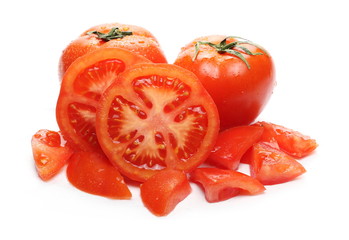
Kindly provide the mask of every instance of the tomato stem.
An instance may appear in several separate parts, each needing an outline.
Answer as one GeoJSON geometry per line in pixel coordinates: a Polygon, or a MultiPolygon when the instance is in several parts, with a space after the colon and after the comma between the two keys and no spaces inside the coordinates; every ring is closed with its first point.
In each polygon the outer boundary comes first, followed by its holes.
{"type": "Polygon", "coordinates": [[[107,42],[108,41],[115,39],[123,38],[124,36],[128,36],[133,34],[132,32],[122,31],[120,31],[118,27],[113,27],[108,33],[104,33],[96,31],[93,31],[87,32],[87,35],[96,34],[98,38],[102,40],[107,42]]]}
{"type": "Polygon", "coordinates": [[[216,44],[210,42],[198,41],[195,45],[195,51],[194,56],[192,60],[195,61],[199,53],[200,49],[200,45],[208,45],[212,47],[220,54],[228,53],[237,57],[245,63],[248,69],[250,69],[250,66],[248,62],[244,56],[240,51],[242,51],[246,54],[249,55],[253,56],[258,55],[264,55],[261,52],[253,53],[247,48],[246,47],[241,45],[242,44],[249,44],[259,48],[260,49],[265,53],[267,53],[263,48],[256,44],[246,39],[238,37],[233,36],[229,36],[225,38],[224,38],[220,43],[216,44]],[[227,39],[229,39],[230,38],[237,38],[242,39],[227,44],[227,39]],[[234,49],[241,49],[238,51],[234,49]]]}

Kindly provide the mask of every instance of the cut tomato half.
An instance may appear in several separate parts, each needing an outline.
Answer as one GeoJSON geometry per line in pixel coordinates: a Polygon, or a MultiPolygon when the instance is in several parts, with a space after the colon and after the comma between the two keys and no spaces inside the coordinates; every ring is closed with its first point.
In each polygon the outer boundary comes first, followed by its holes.
{"type": "Polygon", "coordinates": [[[106,90],[101,99],[97,114],[96,127],[98,140],[103,150],[113,164],[115,164],[122,173],[131,179],[142,182],[146,180],[157,172],[167,168],[189,172],[205,160],[213,147],[219,130],[219,120],[216,106],[210,96],[193,73],[178,66],[167,64],[139,64],[120,74],[117,80],[106,90]]]}
{"type": "Polygon", "coordinates": [[[95,116],[99,99],[104,91],[116,78],[119,74],[132,65],[143,62],[150,62],[145,58],[122,49],[114,48],[104,48],[87,54],[77,59],[67,70],[63,78],[59,98],[57,103],[56,114],[57,121],[63,135],[67,137],[76,149],[84,151],[99,151],[100,149],[96,136],[95,125],[95,116]]]}

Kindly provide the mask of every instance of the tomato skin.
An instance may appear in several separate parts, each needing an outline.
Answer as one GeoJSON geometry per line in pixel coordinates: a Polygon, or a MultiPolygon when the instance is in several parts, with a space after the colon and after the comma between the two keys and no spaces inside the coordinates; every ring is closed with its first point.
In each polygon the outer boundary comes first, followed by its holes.
{"type": "Polygon", "coordinates": [[[187,178],[186,174],[180,171],[167,169],[158,173],[154,175],[145,182],[140,186],[140,191],[142,200],[145,207],[156,216],[165,216],[172,212],[179,202],[183,201],[191,192],[191,187],[187,178]]]}
{"type": "MultiPolygon", "coordinates": [[[[220,54],[213,47],[206,45],[200,45],[200,50],[195,60],[192,60],[195,53],[195,43],[201,41],[205,41],[218,44],[227,36],[213,35],[210,36],[198,38],[183,48],[176,59],[175,64],[185,68],[196,74],[216,103],[219,113],[221,121],[221,130],[236,126],[243,125],[247,125],[253,122],[262,111],[267,103],[273,91],[275,83],[274,65],[271,56],[260,49],[252,45],[244,44],[244,46],[254,53],[264,53],[260,55],[251,56],[242,52],[243,55],[250,65],[250,69],[248,69],[245,63],[238,58],[228,53],[220,54]]],[[[239,39],[230,38],[226,41],[228,43],[239,39]]]]}
{"type": "Polygon", "coordinates": [[[259,180],[262,184],[267,185],[279,184],[290,181],[301,175],[306,172],[305,168],[298,162],[292,157],[280,150],[271,147],[267,144],[261,142],[254,145],[244,156],[249,159],[247,161],[250,165],[251,176],[259,180]]]}
{"type": "MultiPolygon", "coordinates": [[[[144,63],[133,66],[118,76],[118,78],[104,93],[99,103],[99,107],[97,111],[96,126],[98,140],[104,152],[122,174],[135,181],[144,182],[159,171],[169,168],[186,172],[190,172],[203,162],[208,156],[215,143],[219,129],[219,119],[216,107],[212,99],[193,73],[175,65],[167,64],[144,63]],[[124,160],[124,156],[126,145],[130,143],[116,144],[109,134],[109,124],[114,121],[109,115],[114,101],[118,95],[130,97],[128,101],[135,102],[133,106],[142,106],[148,113],[151,119],[144,123],[149,127],[142,129],[150,132],[163,131],[168,153],[168,157],[165,158],[166,165],[163,169],[159,169],[148,167],[140,167],[124,160]],[[162,111],[157,112],[158,107],[150,108],[146,108],[140,97],[135,94],[132,85],[133,80],[139,78],[145,78],[148,76],[160,76],[172,79],[179,79],[190,87],[191,94],[189,98],[181,105],[172,112],[166,113],[162,111]],[[207,121],[206,131],[203,137],[197,141],[200,145],[190,158],[184,161],[178,159],[173,148],[173,144],[169,138],[170,129],[169,124],[173,122],[177,113],[183,108],[191,105],[202,104],[206,111],[207,121]],[[152,114],[153,108],[155,115],[152,114]]],[[[158,97],[156,89],[148,96],[157,104],[163,104],[162,100],[158,97]]],[[[143,122],[139,124],[139,129],[143,126],[143,122]]],[[[187,131],[185,127],[182,131],[187,131]]],[[[121,122],[130,122],[129,120],[121,122]]],[[[159,89],[157,86],[153,88],[159,89]]]]}
{"type": "Polygon", "coordinates": [[[277,144],[283,151],[292,156],[296,158],[302,158],[312,153],[316,149],[318,145],[315,140],[301,133],[285,127],[280,125],[275,124],[266,122],[258,122],[253,125],[264,127],[266,134],[271,138],[276,140],[277,144]]]}
{"type": "Polygon", "coordinates": [[[123,178],[116,168],[111,165],[109,161],[104,155],[93,152],[78,152],[73,155],[69,164],[66,171],[69,182],[74,186],[82,191],[92,194],[114,199],[130,199],[132,195],[125,183],[123,178]]]}
{"type": "MultiPolygon", "coordinates": [[[[98,99],[92,99],[82,95],[77,88],[77,80],[82,72],[89,67],[101,61],[111,60],[115,59],[121,61],[123,69],[119,69],[122,71],[135,64],[149,62],[149,60],[141,56],[135,54],[123,49],[115,48],[102,48],[86,54],[75,61],[72,64],[67,71],[62,81],[60,92],[56,108],[56,119],[60,129],[75,150],[84,151],[96,151],[101,152],[98,142],[92,143],[82,138],[74,127],[70,118],[70,111],[69,107],[71,103],[76,102],[83,104],[94,110],[90,115],[91,126],[92,130],[89,130],[96,140],[95,131],[95,112],[97,109],[98,103],[98,99]]],[[[101,95],[111,82],[115,80],[115,75],[110,80],[110,77],[102,78],[102,83],[99,83],[100,87],[92,89],[97,95],[101,95]]],[[[93,87],[93,82],[84,81],[81,85],[86,88],[93,87]]]]}
{"type": "Polygon", "coordinates": [[[156,39],[149,31],[141,27],[131,25],[116,23],[111,23],[109,24],[103,24],[92,27],[82,33],[78,38],[74,40],[63,50],[59,63],[59,73],[60,79],[62,79],[69,66],[78,58],[97,49],[107,47],[114,47],[123,48],[129,51],[139,54],[156,63],[167,63],[167,60],[156,39]],[[100,39],[94,34],[88,35],[87,33],[91,31],[96,31],[104,33],[108,33],[113,27],[118,27],[122,31],[131,31],[132,35],[117,39],[106,42],[100,39]]]}
{"type": "Polygon", "coordinates": [[[73,151],[66,143],[61,133],[44,129],[40,129],[37,133],[33,135],[31,142],[34,160],[36,169],[39,176],[43,181],[47,181],[53,178],[62,168],[66,164],[73,153],[73,151]]]}
{"type": "Polygon", "coordinates": [[[251,195],[257,194],[261,193],[265,191],[265,187],[257,180],[245,174],[232,170],[221,169],[215,168],[198,168],[192,172],[191,176],[191,180],[199,183],[203,186],[205,193],[206,200],[211,203],[223,201],[231,198],[241,193],[246,192],[251,195]]]}
{"type": "Polygon", "coordinates": [[[207,161],[209,163],[221,167],[228,169],[236,170],[239,166],[240,160],[244,153],[255,143],[260,139],[262,135],[264,130],[262,127],[252,126],[238,126],[226,130],[219,133],[215,146],[207,161]]]}

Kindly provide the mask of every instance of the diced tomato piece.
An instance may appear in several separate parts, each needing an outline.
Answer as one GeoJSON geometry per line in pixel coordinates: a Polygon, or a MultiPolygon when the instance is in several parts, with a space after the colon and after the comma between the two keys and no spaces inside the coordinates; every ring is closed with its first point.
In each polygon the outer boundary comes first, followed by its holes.
{"type": "Polygon", "coordinates": [[[287,182],[294,179],[302,174],[306,171],[304,167],[292,157],[282,151],[278,149],[273,148],[268,145],[264,143],[257,143],[246,153],[244,157],[249,158],[248,161],[250,162],[251,176],[259,180],[262,184],[266,185],[277,184],[287,182]]]}
{"type": "Polygon", "coordinates": [[[259,140],[264,130],[262,127],[254,126],[241,126],[237,127],[234,127],[219,133],[217,141],[215,146],[208,158],[207,162],[217,166],[229,169],[235,170],[239,167],[240,160],[244,153],[255,143],[259,140]]]}
{"type": "Polygon", "coordinates": [[[199,183],[203,186],[205,193],[206,200],[209,202],[217,202],[226,200],[231,198],[241,193],[245,193],[253,195],[261,193],[265,191],[265,187],[256,179],[249,176],[245,174],[232,170],[213,168],[198,168],[192,172],[191,177],[192,180],[199,183]]]}
{"type": "Polygon", "coordinates": [[[131,193],[125,183],[123,178],[116,168],[112,166],[108,159],[104,155],[94,152],[76,152],[71,158],[71,160],[67,168],[67,176],[70,183],[77,188],[83,191],[91,194],[98,195],[110,198],[117,199],[131,199],[131,193]]]}
{"type": "Polygon", "coordinates": [[[32,147],[33,155],[35,162],[36,169],[40,178],[45,181],[49,180],[56,175],[67,162],[73,153],[73,151],[70,147],[66,145],[66,142],[60,132],[50,131],[51,130],[42,129],[33,135],[31,142],[32,147]]]}
{"type": "Polygon", "coordinates": [[[316,149],[318,145],[314,139],[312,139],[308,136],[304,135],[301,133],[285,127],[271,123],[263,122],[259,122],[255,124],[255,125],[264,127],[266,132],[269,136],[269,138],[275,138],[281,150],[282,150],[292,156],[298,158],[302,158],[308,155],[316,149]]]}
{"type": "Polygon", "coordinates": [[[176,206],[180,202],[186,198],[191,192],[191,188],[188,180],[185,173],[181,171],[169,169],[158,172],[141,185],[140,189],[142,201],[146,208],[156,216],[165,216],[169,214],[176,206]]]}

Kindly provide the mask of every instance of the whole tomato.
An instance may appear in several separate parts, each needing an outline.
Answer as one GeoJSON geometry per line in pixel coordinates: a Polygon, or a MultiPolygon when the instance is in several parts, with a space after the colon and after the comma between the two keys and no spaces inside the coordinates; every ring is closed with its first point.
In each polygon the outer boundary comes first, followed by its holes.
{"type": "Polygon", "coordinates": [[[59,75],[62,80],[63,75],[71,64],[73,62],[79,57],[97,49],[107,47],[116,47],[125,49],[143,56],[155,63],[168,63],[155,37],[147,30],[138,26],[116,23],[109,23],[107,24],[97,25],[83,32],[78,38],[73,41],[64,49],[59,62],[59,75]]]}
{"type": "Polygon", "coordinates": [[[234,37],[230,37],[218,35],[209,36],[198,38],[187,45],[183,47],[175,62],[175,64],[185,68],[195,73],[214,100],[218,108],[221,124],[221,130],[240,125],[246,125],[254,121],[262,111],[271,96],[275,84],[274,73],[274,66],[271,56],[261,47],[245,39],[234,37]]]}

